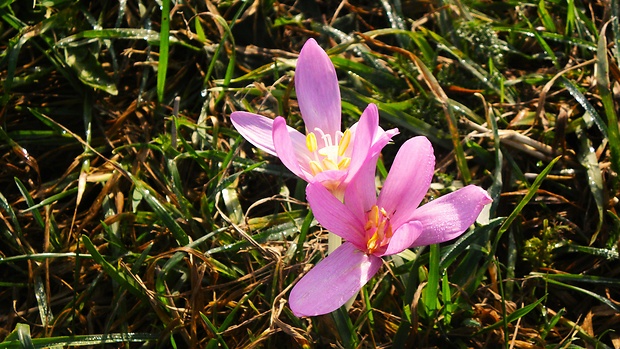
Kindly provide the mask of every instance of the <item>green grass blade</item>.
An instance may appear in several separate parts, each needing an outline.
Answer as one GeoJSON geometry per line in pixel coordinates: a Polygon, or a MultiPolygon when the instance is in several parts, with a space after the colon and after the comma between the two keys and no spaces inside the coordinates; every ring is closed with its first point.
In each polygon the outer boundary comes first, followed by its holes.
{"type": "Polygon", "coordinates": [[[89,252],[95,262],[101,265],[104,272],[121,285],[122,288],[125,289],[140,299],[147,304],[149,304],[151,299],[132,277],[124,274],[123,271],[118,270],[103,257],[91,241],[86,235],[83,235],[81,241],[89,252]]]}
{"type": "Polygon", "coordinates": [[[171,0],[162,0],[161,17],[160,39],[159,54],[157,72],[157,87],[156,85],[158,102],[161,104],[164,99],[164,95],[166,84],[166,78],[168,69],[169,51],[170,21],[170,4],[171,0]]]}
{"type": "MultiPolygon", "coordinates": [[[[589,118],[591,118],[591,122],[586,120],[588,127],[593,123],[598,127],[604,138],[608,138],[608,131],[607,126],[597,111],[583,94],[572,81],[564,77],[560,77],[560,80],[567,89],[568,91],[584,109],[589,114],[589,118]]],[[[586,115],[584,115],[584,120],[586,119],[586,115]]]]}
{"type": "Polygon", "coordinates": [[[429,257],[429,264],[427,284],[422,295],[422,299],[425,307],[426,313],[430,318],[434,317],[434,314],[437,309],[438,303],[439,282],[440,276],[440,247],[437,243],[430,246],[429,257]]]}
{"type": "Polygon", "coordinates": [[[547,278],[546,281],[551,284],[563,287],[575,291],[585,294],[595,299],[608,306],[616,312],[620,312],[620,308],[617,304],[610,300],[594,292],[587,289],[567,284],[557,281],[553,279],[547,278]]]}
{"type": "MultiPolygon", "coordinates": [[[[23,183],[18,178],[14,178],[15,182],[17,185],[29,208],[35,206],[34,200],[23,183]]],[[[33,210],[32,213],[35,219],[35,220],[41,228],[45,228],[45,223],[43,218],[41,214],[38,210],[33,210]]]]}
{"type": "Polygon", "coordinates": [[[176,221],[172,215],[171,208],[162,204],[155,196],[151,194],[154,190],[150,189],[145,183],[135,178],[132,178],[136,189],[142,196],[142,197],[155,212],[172,234],[179,244],[179,245],[184,246],[188,244],[190,240],[186,233],[176,221]]]}
{"type": "Polygon", "coordinates": [[[580,151],[578,155],[579,162],[586,168],[586,173],[588,180],[588,184],[598,211],[598,218],[596,228],[590,239],[590,244],[594,243],[601,229],[604,218],[604,188],[603,177],[600,169],[598,160],[591,142],[583,131],[579,128],[576,133],[581,143],[580,151]]]}
{"type": "Polygon", "coordinates": [[[357,334],[347,310],[345,306],[343,306],[338,309],[332,312],[331,314],[333,318],[341,340],[342,340],[342,346],[347,349],[353,349],[358,347],[359,341],[357,334]]]}
{"type": "Polygon", "coordinates": [[[527,194],[523,198],[507,218],[502,225],[499,230],[495,240],[495,245],[496,247],[500,239],[503,234],[510,226],[514,220],[520,213],[525,206],[536,194],[538,189],[544,180],[547,175],[551,170],[555,164],[562,156],[558,156],[550,162],[540,174],[536,178],[528,190],[527,194]]]}
{"type": "Polygon", "coordinates": [[[480,330],[473,335],[476,336],[498,328],[502,326],[506,323],[510,323],[519,319],[523,317],[529,313],[533,310],[546,299],[546,296],[539,299],[535,302],[516,310],[510,314],[504,319],[497,322],[480,330]]]}
{"type": "MultiPolygon", "coordinates": [[[[611,155],[611,167],[616,173],[620,173],[620,134],[614,100],[610,89],[609,68],[609,64],[607,56],[607,40],[605,34],[607,23],[602,28],[598,43],[597,56],[597,72],[596,77],[598,89],[605,111],[607,117],[608,133],[608,137],[611,155]]],[[[614,180],[612,185],[617,188],[618,180],[614,180]]]]}
{"type": "Polygon", "coordinates": [[[70,189],[48,197],[37,204],[35,204],[31,206],[24,210],[22,211],[24,212],[28,212],[32,211],[37,210],[45,206],[49,205],[66,197],[70,197],[77,193],[78,189],[77,186],[76,188],[72,188],[70,189]]]}
{"type": "Polygon", "coordinates": [[[202,319],[213,334],[215,336],[214,340],[210,341],[207,346],[207,348],[216,348],[218,344],[222,347],[226,349],[228,349],[228,345],[227,347],[225,340],[221,337],[220,332],[209,319],[207,316],[202,313],[200,313],[200,315],[202,319]]]}

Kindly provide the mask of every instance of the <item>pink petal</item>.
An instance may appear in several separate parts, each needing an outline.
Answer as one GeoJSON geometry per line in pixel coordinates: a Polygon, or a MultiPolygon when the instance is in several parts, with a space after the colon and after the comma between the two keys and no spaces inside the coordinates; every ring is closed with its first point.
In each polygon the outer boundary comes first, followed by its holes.
{"type": "Polygon", "coordinates": [[[390,142],[393,137],[399,134],[399,130],[396,128],[385,131],[379,126],[373,138],[372,145],[370,151],[371,156],[373,156],[380,153],[382,149],[386,144],[390,142]]]}
{"type": "Polygon", "coordinates": [[[273,120],[269,118],[252,113],[239,111],[240,112],[233,112],[230,116],[232,124],[243,137],[258,148],[272,155],[276,155],[276,153],[272,138],[273,120]]]}
{"type": "Polygon", "coordinates": [[[340,307],[361,289],[377,272],[382,264],[381,258],[367,254],[357,249],[353,244],[346,242],[320,262],[295,285],[290,294],[289,301],[291,309],[296,316],[316,316],[332,312],[340,307]]]}
{"type": "Polygon", "coordinates": [[[388,245],[386,250],[382,252],[380,256],[391,255],[399,253],[408,248],[416,241],[423,231],[423,224],[417,221],[413,221],[402,225],[396,229],[396,230],[388,245]]]}
{"type": "Polygon", "coordinates": [[[317,221],[328,230],[359,247],[362,248],[366,247],[364,231],[365,216],[357,217],[341,202],[321,184],[315,182],[308,185],[306,189],[306,197],[312,211],[317,221]]]}
{"type": "Polygon", "coordinates": [[[421,202],[428,190],[433,176],[435,159],[432,146],[429,140],[425,137],[419,136],[406,141],[401,147],[396,156],[384,184],[378,199],[378,206],[383,207],[392,218],[392,225],[397,227],[411,220],[411,216],[421,202]]]}
{"type": "Polygon", "coordinates": [[[327,134],[332,135],[341,130],[341,102],[338,81],[335,69],[327,54],[323,50],[314,39],[308,39],[304,45],[300,53],[295,73],[295,84],[297,97],[300,110],[307,130],[312,132],[316,127],[322,130],[327,134]]]}
{"type": "MultiPolygon", "coordinates": [[[[272,155],[277,156],[273,140],[273,124],[274,120],[260,115],[241,111],[231,113],[230,117],[233,125],[242,136],[256,147],[272,155]]],[[[287,130],[292,140],[295,149],[301,148],[305,148],[305,136],[298,131],[287,125],[287,130]]]]}
{"type": "Polygon", "coordinates": [[[281,117],[277,117],[273,123],[273,130],[272,137],[275,150],[277,155],[285,166],[296,175],[305,180],[308,181],[308,175],[304,172],[300,166],[300,162],[307,162],[303,155],[299,153],[302,151],[299,147],[294,145],[291,135],[288,131],[285,120],[281,117]]]}
{"type": "Polygon", "coordinates": [[[319,173],[314,177],[314,181],[321,182],[339,182],[343,181],[347,173],[346,171],[342,170],[327,170],[319,173]]]}
{"type": "MultiPolygon", "coordinates": [[[[362,114],[355,128],[353,143],[352,145],[351,162],[348,168],[349,172],[347,176],[347,182],[357,173],[361,166],[365,164],[368,161],[369,153],[373,138],[379,127],[379,116],[377,106],[373,104],[369,104],[362,114]]],[[[376,161],[373,165],[376,165],[376,161]]]]}
{"type": "Polygon", "coordinates": [[[358,170],[356,175],[347,185],[344,197],[344,203],[356,216],[361,217],[373,207],[377,202],[377,196],[375,180],[376,165],[379,154],[376,155],[368,159],[364,165],[358,170]]]}
{"type": "Polygon", "coordinates": [[[423,226],[423,233],[412,245],[411,247],[427,245],[444,242],[455,238],[464,232],[476,219],[485,205],[493,201],[486,191],[479,187],[474,185],[469,185],[454,192],[443,196],[424,205],[418,208],[412,216],[412,220],[416,220],[421,222],[423,226]]]}

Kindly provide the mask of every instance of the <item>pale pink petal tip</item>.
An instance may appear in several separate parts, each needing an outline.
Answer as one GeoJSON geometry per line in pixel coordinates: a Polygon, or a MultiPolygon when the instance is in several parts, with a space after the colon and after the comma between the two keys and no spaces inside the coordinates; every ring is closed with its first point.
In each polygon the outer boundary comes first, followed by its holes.
{"type": "Polygon", "coordinates": [[[295,285],[290,294],[289,301],[291,309],[296,316],[316,316],[329,313],[339,308],[358,292],[376,273],[382,264],[381,258],[365,254],[347,241],[319,263],[312,269],[295,285]]]}
{"type": "Polygon", "coordinates": [[[334,67],[329,57],[313,39],[309,39],[301,50],[295,72],[295,83],[296,93],[301,114],[307,130],[313,132],[317,127],[327,134],[334,134],[341,130],[341,100],[337,75],[334,67]]]}
{"type": "Polygon", "coordinates": [[[427,245],[444,242],[455,238],[462,234],[467,228],[473,224],[485,205],[490,204],[492,200],[488,193],[483,189],[474,185],[469,185],[454,192],[443,196],[420,207],[413,213],[412,220],[419,220],[423,225],[423,231],[421,235],[414,243],[411,247],[427,245]]]}
{"type": "Polygon", "coordinates": [[[238,132],[248,141],[258,148],[272,155],[276,155],[276,153],[272,138],[273,120],[263,116],[247,112],[239,111],[231,113],[230,118],[233,125],[238,132]]]}

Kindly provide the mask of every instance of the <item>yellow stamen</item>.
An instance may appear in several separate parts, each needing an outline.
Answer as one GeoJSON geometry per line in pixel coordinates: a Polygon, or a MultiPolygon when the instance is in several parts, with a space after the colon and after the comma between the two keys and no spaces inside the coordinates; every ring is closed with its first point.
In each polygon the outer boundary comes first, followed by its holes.
{"type": "Polygon", "coordinates": [[[351,162],[351,159],[348,157],[344,157],[338,164],[338,169],[342,170],[348,168],[351,162]]]}
{"type": "Polygon", "coordinates": [[[376,205],[374,205],[367,213],[367,218],[364,227],[366,232],[367,242],[367,253],[372,254],[376,252],[379,249],[389,245],[390,241],[393,236],[393,233],[389,215],[385,209],[376,205]]]}
{"type": "Polygon", "coordinates": [[[384,232],[385,230],[386,221],[384,220],[382,220],[379,224],[377,228],[377,232],[376,232],[381,240],[383,240],[385,236],[384,232]]]}
{"type": "Polygon", "coordinates": [[[375,205],[374,205],[369,213],[369,221],[372,222],[373,226],[377,226],[379,219],[379,210],[377,206],[375,205]]]}
{"type": "Polygon", "coordinates": [[[331,160],[327,158],[326,158],[322,160],[324,167],[328,170],[338,170],[338,165],[337,167],[336,163],[331,160]]]}
{"type": "Polygon", "coordinates": [[[315,176],[323,171],[323,170],[318,162],[312,160],[312,161],[309,162],[310,169],[313,175],[314,176],[315,176]]]}
{"type": "Polygon", "coordinates": [[[340,140],[338,148],[338,155],[342,157],[345,153],[350,143],[351,139],[351,133],[349,129],[346,129],[341,139],[340,140]]]}
{"type": "Polygon", "coordinates": [[[368,253],[370,254],[374,253],[378,246],[378,240],[379,238],[377,233],[376,233],[368,240],[367,245],[368,253]]]}
{"type": "Polygon", "coordinates": [[[306,139],[306,145],[309,151],[313,153],[314,152],[316,151],[318,147],[316,135],[312,132],[311,132],[307,134],[306,139]]]}

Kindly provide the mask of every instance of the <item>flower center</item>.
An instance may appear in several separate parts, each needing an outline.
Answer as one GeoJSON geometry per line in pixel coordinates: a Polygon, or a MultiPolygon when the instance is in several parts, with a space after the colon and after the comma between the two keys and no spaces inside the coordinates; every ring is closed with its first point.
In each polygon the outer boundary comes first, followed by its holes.
{"type": "Polygon", "coordinates": [[[367,214],[367,219],[365,227],[367,242],[367,254],[373,254],[377,249],[388,245],[393,235],[392,228],[388,214],[384,208],[380,208],[375,204],[367,214]]]}
{"type": "Polygon", "coordinates": [[[326,134],[319,128],[315,128],[314,132],[308,132],[306,139],[306,146],[312,155],[312,159],[308,162],[312,173],[315,177],[319,173],[328,170],[343,170],[348,168],[352,158],[345,156],[351,141],[351,133],[348,128],[344,133],[337,131],[332,140],[332,135],[326,134]],[[323,147],[319,148],[315,132],[319,134],[323,142],[323,147]]]}

